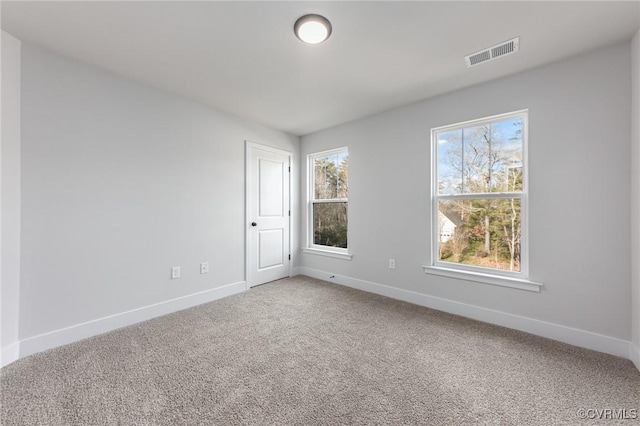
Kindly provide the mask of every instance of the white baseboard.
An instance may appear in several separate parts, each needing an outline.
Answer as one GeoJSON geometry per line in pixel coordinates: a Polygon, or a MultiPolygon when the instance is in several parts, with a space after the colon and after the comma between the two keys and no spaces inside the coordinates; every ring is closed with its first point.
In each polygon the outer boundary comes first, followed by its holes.
{"type": "Polygon", "coordinates": [[[157,317],[243,292],[246,290],[246,282],[243,281],[184,296],[170,300],[94,320],[31,337],[20,341],[20,347],[19,354],[20,358],[49,349],[81,340],[93,336],[157,317]]]}
{"type": "Polygon", "coordinates": [[[304,267],[296,267],[293,272],[300,274],[380,295],[422,306],[501,326],[518,330],[577,346],[629,359],[631,342],[625,340],[535,319],[494,310],[451,300],[397,288],[385,285],[304,267]]]}
{"type": "Polygon", "coordinates": [[[635,346],[631,343],[630,346],[630,358],[631,360],[634,364],[636,368],[640,371],[640,348],[635,346]]]}
{"type": "Polygon", "coordinates": [[[15,361],[19,358],[20,350],[20,343],[21,342],[17,341],[3,348],[2,349],[0,355],[0,367],[3,367],[15,361]]]}

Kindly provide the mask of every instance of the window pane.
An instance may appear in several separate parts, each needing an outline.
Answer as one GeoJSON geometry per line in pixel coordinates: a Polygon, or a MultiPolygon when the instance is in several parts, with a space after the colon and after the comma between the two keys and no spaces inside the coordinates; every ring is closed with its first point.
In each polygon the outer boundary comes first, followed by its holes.
{"type": "Polygon", "coordinates": [[[348,155],[345,151],[320,157],[316,157],[313,162],[314,176],[314,199],[325,199],[348,198],[348,155]]]}
{"type": "Polygon", "coordinates": [[[436,134],[437,142],[437,152],[438,192],[440,194],[457,194],[462,193],[462,130],[456,130],[436,134]]]}
{"type": "Polygon", "coordinates": [[[517,117],[491,124],[491,147],[494,158],[493,167],[491,173],[491,192],[511,192],[522,191],[523,187],[523,176],[522,172],[523,158],[523,118],[517,117]]]}
{"type": "Polygon", "coordinates": [[[313,203],[313,244],[332,247],[347,248],[347,202],[335,202],[331,203],[313,203]]]}
{"type": "Polygon", "coordinates": [[[521,238],[521,201],[518,197],[507,199],[491,199],[451,200],[439,201],[438,224],[438,261],[477,266],[487,268],[520,272],[521,238]]]}
{"type": "Polygon", "coordinates": [[[519,117],[505,120],[467,128],[442,132],[437,134],[438,186],[438,194],[445,195],[465,193],[513,192],[522,190],[523,119],[519,117]]]}

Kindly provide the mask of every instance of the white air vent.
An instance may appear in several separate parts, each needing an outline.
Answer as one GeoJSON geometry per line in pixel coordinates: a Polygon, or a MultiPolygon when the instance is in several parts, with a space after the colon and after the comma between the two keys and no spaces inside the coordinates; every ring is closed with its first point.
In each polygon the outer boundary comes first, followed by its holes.
{"type": "Polygon", "coordinates": [[[491,47],[471,54],[465,57],[465,61],[468,67],[472,67],[481,63],[493,60],[499,57],[511,54],[519,51],[519,37],[518,37],[491,47]]]}

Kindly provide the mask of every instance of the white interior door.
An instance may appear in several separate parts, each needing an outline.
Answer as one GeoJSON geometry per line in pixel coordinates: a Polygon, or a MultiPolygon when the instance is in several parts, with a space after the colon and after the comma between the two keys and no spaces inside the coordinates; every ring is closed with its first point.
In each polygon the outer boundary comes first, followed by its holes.
{"type": "Polygon", "coordinates": [[[290,276],[290,171],[291,153],[247,142],[247,252],[247,282],[249,287],[290,276]]]}

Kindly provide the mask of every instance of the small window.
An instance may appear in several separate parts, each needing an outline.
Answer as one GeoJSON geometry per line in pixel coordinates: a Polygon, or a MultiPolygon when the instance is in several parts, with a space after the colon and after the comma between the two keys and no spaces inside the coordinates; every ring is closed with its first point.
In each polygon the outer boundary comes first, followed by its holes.
{"type": "Polygon", "coordinates": [[[432,129],[433,175],[432,200],[433,223],[432,262],[434,266],[473,272],[479,272],[526,278],[528,273],[526,245],[526,225],[527,214],[526,203],[527,171],[525,158],[527,133],[527,111],[522,111],[459,124],[432,129]]]}
{"type": "Polygon", "coordinates": [[[332,251],[339,253],[347,253],[348,243],[348,152],[346,147],[340,149],[309,155],[309,227],[308,243],[309,248],[332,251]]]}

